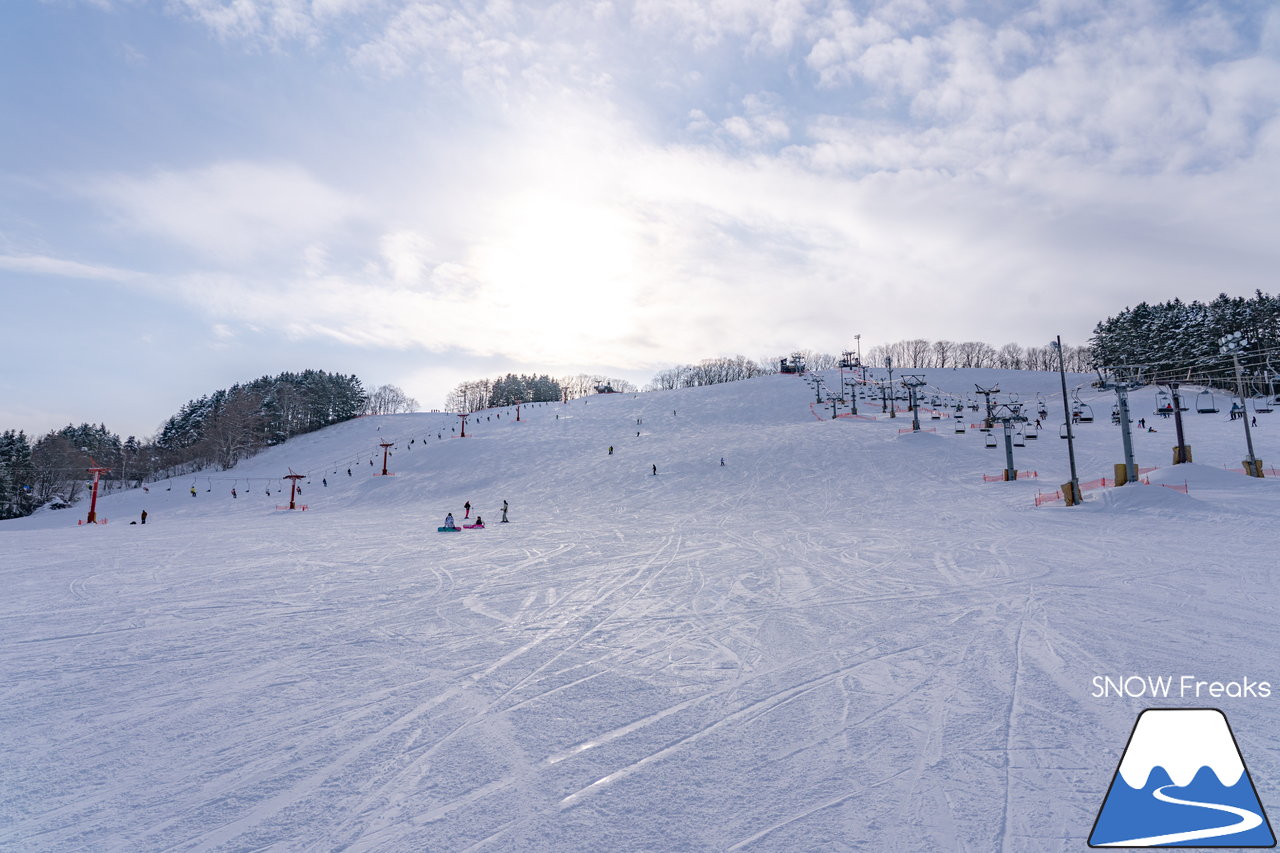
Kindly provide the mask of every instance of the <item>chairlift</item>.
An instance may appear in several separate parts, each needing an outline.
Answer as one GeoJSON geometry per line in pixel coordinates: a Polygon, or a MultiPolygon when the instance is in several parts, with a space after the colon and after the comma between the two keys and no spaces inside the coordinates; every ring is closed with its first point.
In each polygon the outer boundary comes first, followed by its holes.
{"type": "Polygon", "coordinates": [[[988,448],[993,448],[997,447],[997,443],[996,439],[994,435],[989,432],[986,436],[985,445],[988,448]]]}
{"type": "Polygon", "coordinates": [[[1259,397],[1254,400],[1254,409],[1255,413],[1262,414],[1272,413],[1273,409],[1270,400],[1266,397],[1259,397]]]}
{"type": "Polygon", "coordinates": [[[961,419],[956,419],[955,430],[954,429],[955,434],[965,434],[966,428],[964,421],[961,419]]]}
{"type": "Polygon", "coordinates": [[[1204,389],[1197,395],[1196,406],[1197,413],[1219,413],[1214,396],[1208,389],[1204,389]]]}
{"type": "Polygon", "coordinates": [[[1066,439],[1070,438],[1068,430],[1068,424],[1064,423],[1065,424],[1060,425],[1060,429],[1059,434],[1061,439],[1066,439]]]}
{"type": "Polygon", "coordinates": [[[1078,419],[1081,423],[1089,423],[1093,422],[1094,418],[1091,406],[1089,404],[1081,403],[1079,408],[1078,419]]]}
{"type": "Polygon", "coordinates": [[[1038,432],[1033,428],[1029,431],[1024,431],[1023,438],[1028,441],[1034,440],[1038,440],[1038,432]]]}
{"type": "Polygon", "coordinates": [[[1014,433],[1013,440],[1013,447],[1025,447],[1025,436],[1022,430],[1020,429],[1014,433]]]}

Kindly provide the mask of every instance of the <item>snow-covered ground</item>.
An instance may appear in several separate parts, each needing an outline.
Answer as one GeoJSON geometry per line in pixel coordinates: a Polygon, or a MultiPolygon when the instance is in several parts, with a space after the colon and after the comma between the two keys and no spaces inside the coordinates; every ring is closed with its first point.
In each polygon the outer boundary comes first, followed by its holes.
{"type": "MultiPolygon", "coordinates": [[[[0,524],[0,849],[19,851],[1080,851],[1141,708],[1220,706],[1229,718],[1264,805],[1280,802],[1280,641],[1276,636],[1279,481],[1226,472],[1245,456],[1242,425],[1215,414],[1185,415],[1197,465],[1169,466],[1174,425],[1153,416],[1155,390],[1134,391],[1134,412],[1160,431],[1135,433],[1136,456],[1154,484],[1090,491],[1084,507],[1034,506],[1068,477],[1057,374],[924,370],[930,389],[971,395],[975,382],[1049,404],[1045,433],[1015,454],[1039,479],[984,483],[1004,467],[1004,452],[945,420],[923,422],[938,432],[900,435],[906,416],[831,420],[802,378],[776,376],[708,388],[603,397],[472,417],[464,440],[450,437],[456,416],[423,414],[364,418],[293,440],[237,467],[105,497],[98,506],[109,525],[77,526],[83,507],[0,524]],[[1094,698],[1094,675],[1270,680],[1271,698],[1094,698]],[[435,527],[470,500],[488,529],[440,535],[435,527]],[[303,512],[275,511],[288,469],[303,473],[303,512]],[[379,477],[382,441],[395,441],[389,477],[379,477]],[[512,523],[498,524],[505,498],[512,523]]],[[[1097,420],[1077,427],[1080,479],[1108,478],[1122,454],[1110,393],[1083,389],[1097,420]]],[[[1257,455],[1280,464],[1280,412],[1258,416],[1257,455]]]]}

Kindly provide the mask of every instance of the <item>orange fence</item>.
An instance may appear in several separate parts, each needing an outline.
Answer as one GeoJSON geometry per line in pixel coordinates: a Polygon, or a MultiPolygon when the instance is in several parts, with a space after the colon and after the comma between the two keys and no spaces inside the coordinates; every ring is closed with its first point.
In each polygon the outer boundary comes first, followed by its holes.
{"type": "MultiPolygon", "coordinates": [[[[1038,478],[1038,471],[1017,471],[1017,479],[1025,479],[1038,478]]],[[[1006,481],[1003,473],[999,475],[983,475],[984,482],[989,482],[1006,481]]]]}

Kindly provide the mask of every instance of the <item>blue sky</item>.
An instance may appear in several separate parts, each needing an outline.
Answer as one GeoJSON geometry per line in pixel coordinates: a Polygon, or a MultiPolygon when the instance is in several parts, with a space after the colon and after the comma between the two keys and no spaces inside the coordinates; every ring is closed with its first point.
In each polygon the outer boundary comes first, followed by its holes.
{"type": "Polygon", "coordinates": [[[1097,321],[1135,302],[1275,290],[1280,173],[1280,13],[1273,3],[705,0],[545,3],[338,0],[18,0],[0,10],[0,277],[0,331],[12,356],[0,379],[0,425],[39,433],[70,421],[99,420],[123,434],[147,435],[189,398],[264,374],[317,367],[400,385],[430,409],[459,381],[503,372],[602,373],[643,381],[667,365],[733,352],[759,358],[800,348],[841,350],[860,332],[864,346],[911,337],[1040,344],[1055,334],[1083,343],[1097,321]]]}

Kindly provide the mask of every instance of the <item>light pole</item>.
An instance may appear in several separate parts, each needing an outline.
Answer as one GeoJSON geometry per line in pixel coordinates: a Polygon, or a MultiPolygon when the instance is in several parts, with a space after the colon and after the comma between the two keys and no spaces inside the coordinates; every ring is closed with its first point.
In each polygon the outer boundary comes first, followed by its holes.
{"type": "Polygon", "coordinates": [[[1071,421],[1071,416],[1068,398],[1061,339],[1058,335],[1055,341],[1050,342],[1050,346],[1057,350],[1062,392],[1065,424],[1067,433],[1068,449],[1070,469],[1070,482],[1065,484],[1064,491],[1070,491],[1066,502],[1069,507],[1081,503],[1081,494],[1077,472],[1073,444],[1074,440],[1071,421]]]}
{"type": "Polygon", "coordinates": [[[1237,331],[1218,339],[1220,354],[1231,354],[1233,361],[1237,387],[1237,392],[1240,402],[1246,437],[1248,454],[1244,466],[1248,475],[1260,478],[1263,476],[1261,461],[1256,459],[1253,447],[1247,402],[1244,393],[1241,368],[1238,356],[1240,349],[1249,345],[1249,341],[1243,338],[1241,332],[1237,331]]]}

